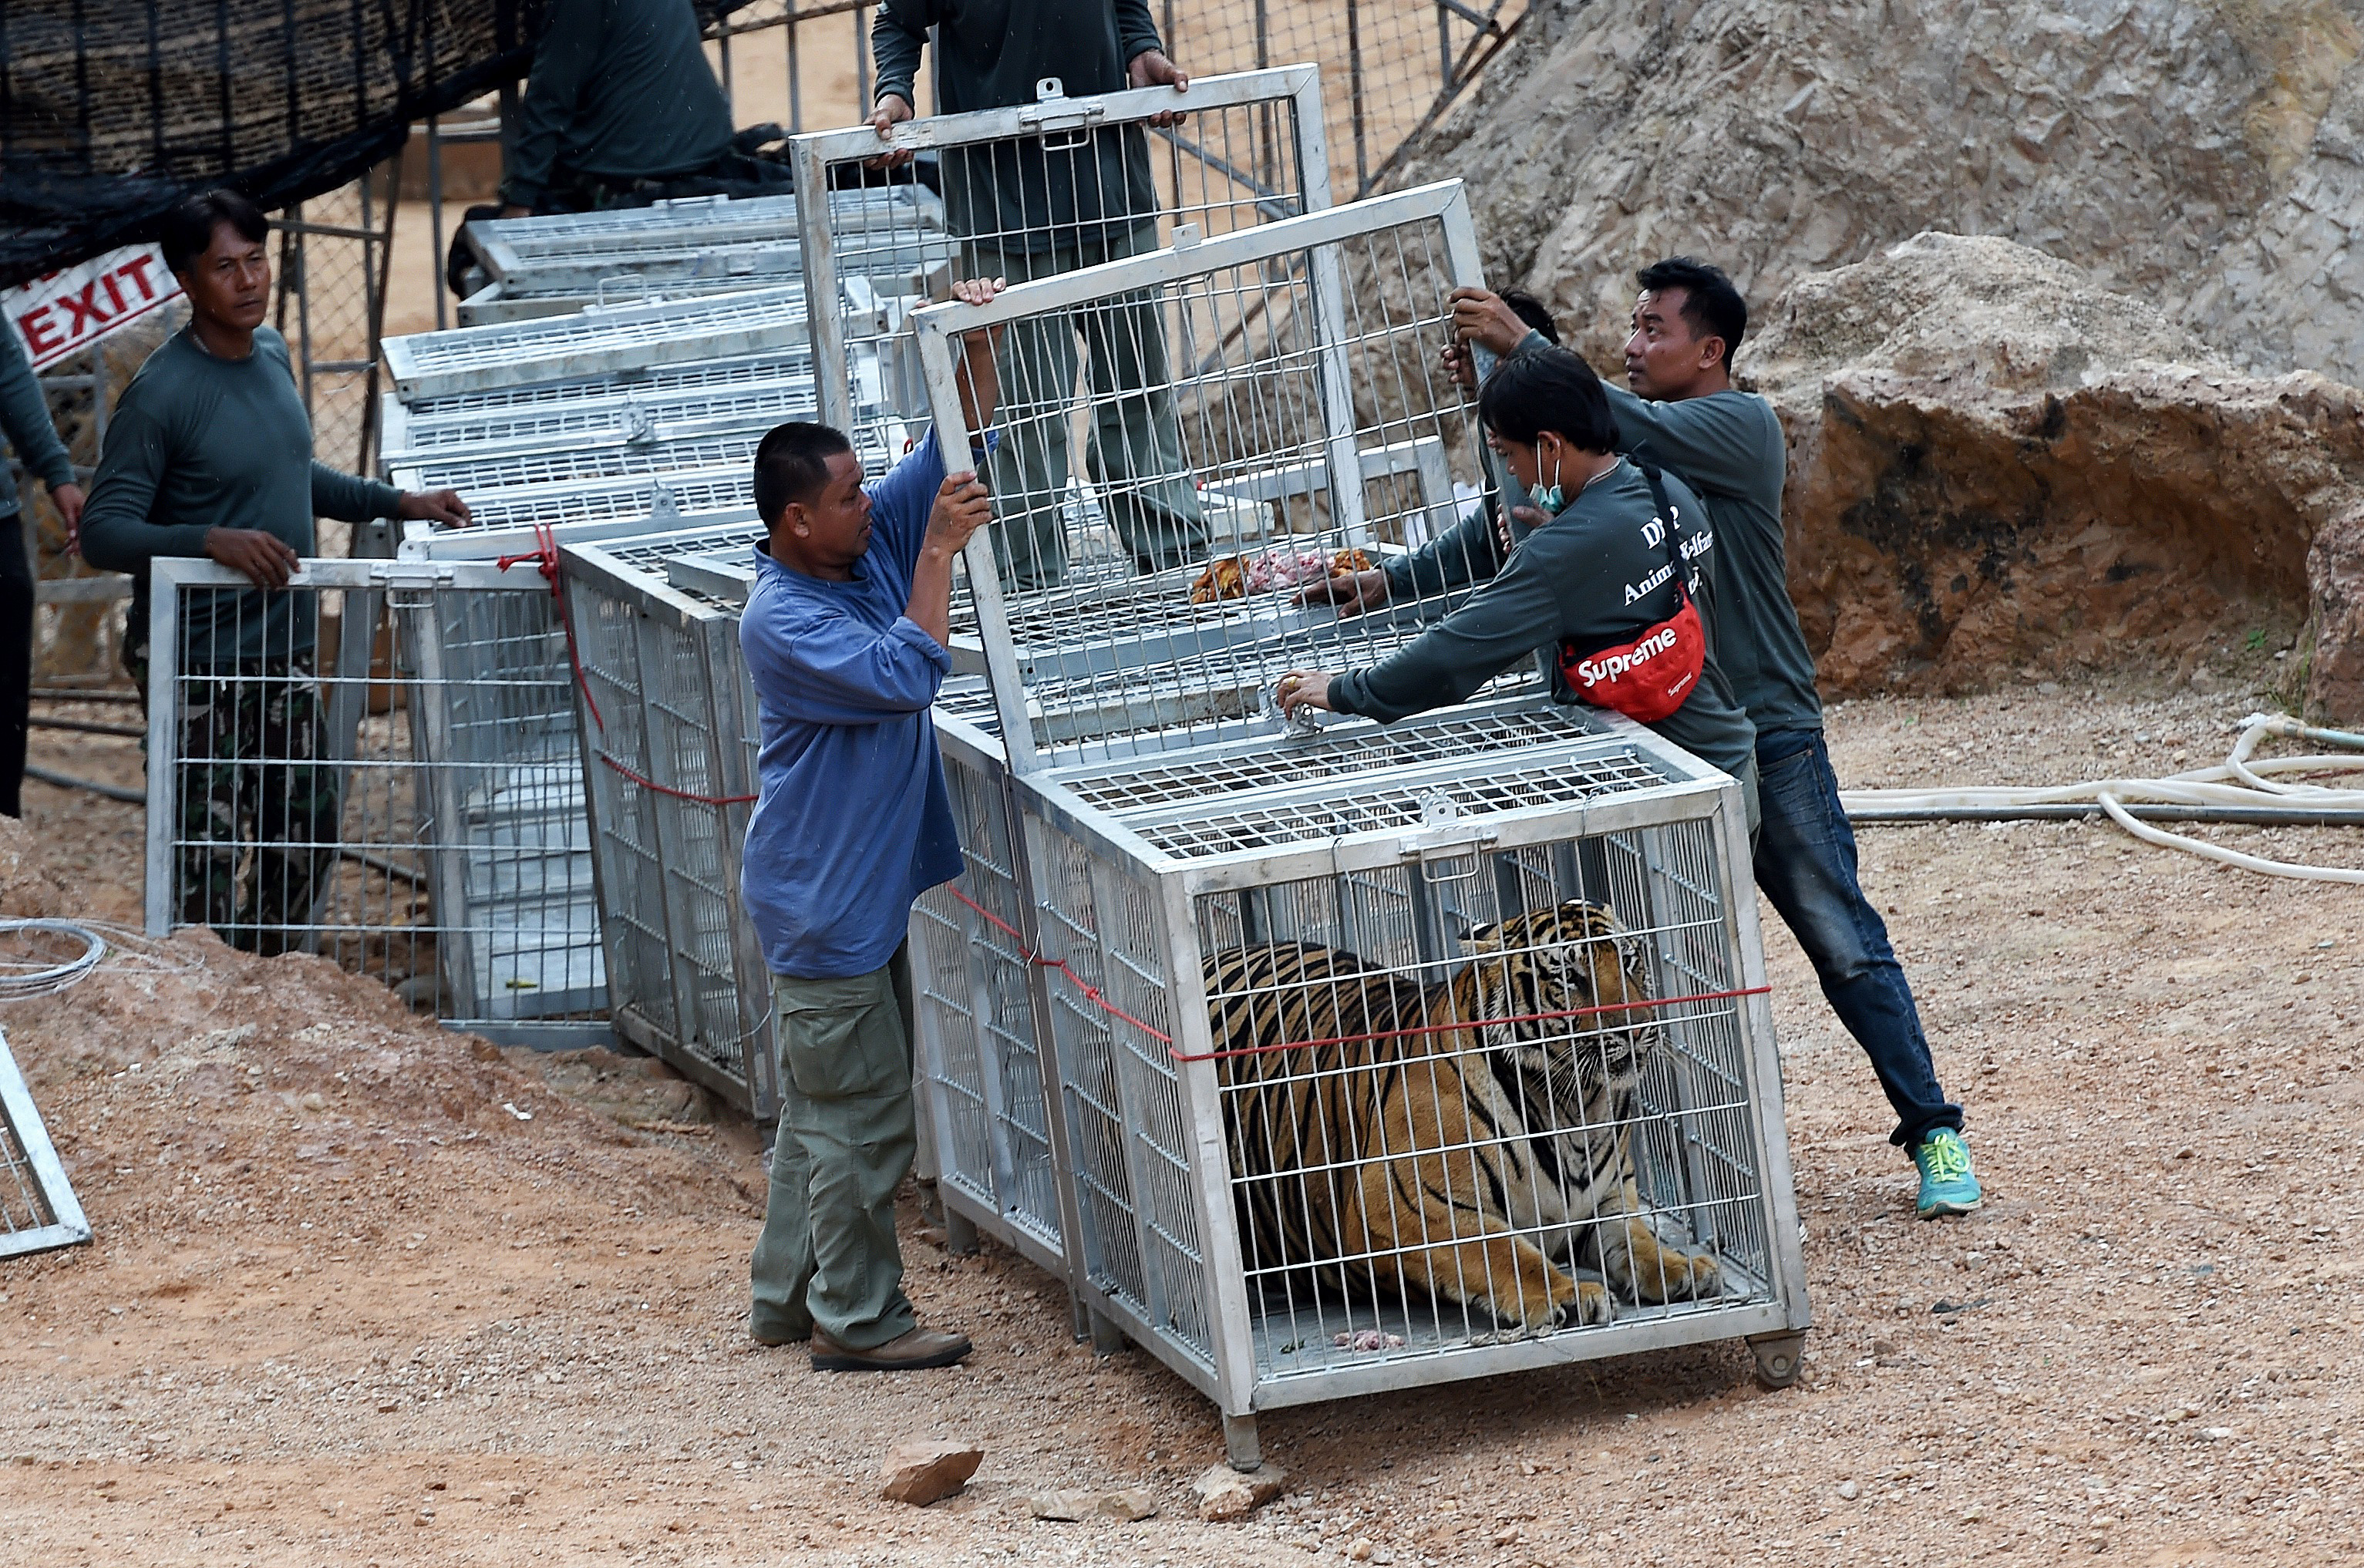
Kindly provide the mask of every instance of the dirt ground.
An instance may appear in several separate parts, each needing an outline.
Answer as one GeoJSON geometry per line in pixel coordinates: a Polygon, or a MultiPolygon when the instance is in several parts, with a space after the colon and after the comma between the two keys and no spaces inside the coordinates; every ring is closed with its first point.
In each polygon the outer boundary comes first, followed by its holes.
{"type": "MultiPolygon", "coordinates": [[[[1199,1523],[1186,1488],[1221,1452],[1212,1409],[1151,1359],[1070,1344],[1060,1287],[1007,1253],[949,1257],[905,1214],[912,1290],[930,1319],[968,1329],[980,1349],[965,1369],[884,1378],[814,1374],[797,1350],[757,1350],[744,1337],[744,1267],[764,1190],[749,1129],[685,1122],[681,1086],[620,1058],[538,1059],[440,1032],[315,959],[250,960],[199,936],[171,944],[182,972],[116,972],[0,1014],[95,1227],[93,1246],[0,1265],[0,1561],[28,1563],[237,1562],[1600,1562],[2052,1561],[2073,1553],[2136,1563],[2318,1562],[2358,1551],[2357,1157],[2359,890],[2260,878],[2138,845],[2103,825],[1868,828],[1866,880],[1891,920],[1989,1185],[1986,1211],[1965,1221],[1918,1224],[1876,1085],[1776,921],[1768,937],[1816,1324],[1798,1386],[1761,1392],[1739,1346],[1686,1351],[1267,1416],[1265,1447],[1291,1475],[1285,1497],[1241,1526],[1199,1523]],[[987,1455],[967,1495],[923,1511],[875,1500],[875,1466],[890,1442],[922,1434],[976,1438],[987,1455]],[[1165,1512],[1137,1525],[1038,1523],[1020,1500],[1037,1488],[1147,1485],[1165,1512]]],[[[1831,717],[1842,779],[1865,785],[2052,779],[2195,765],[2219,757],[2264,668],[2219,679],[2215,695],[2129,684],[1845,705],[1831,717]]],[[[138,809],[28,784],[31,854],[77,910],[122,919],[137,907],[138,809]]],[[[138,777],[134,743],[40,730],[36,761],[125,784],[138,777]]],[[[2228,841],[2364,864],[2353,833],[2225,831],[2228,841]]]]}

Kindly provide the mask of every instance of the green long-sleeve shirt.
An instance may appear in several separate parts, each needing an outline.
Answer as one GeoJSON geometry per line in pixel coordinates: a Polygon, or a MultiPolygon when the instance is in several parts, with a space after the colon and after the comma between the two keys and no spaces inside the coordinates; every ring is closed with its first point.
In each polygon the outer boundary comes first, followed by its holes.
{"type": "MultiPolygon", "coordinates": [[[[1820,730],[1823,723],[1813,665],[1788,587],[1781,508],[1786,475],[1786,439],[1778,417],[1763,396],[1732,390],[1675,402],[1647,402],[1623,388],[1603,384],[1619,429],[1619,449],[1677,474],[1706,501],[1720,533],[1713,576],[1721,609],[1717,654],[1735,694],[1760,735],[1785,730],[1820,730]]],[[[1513,351],[1524,351],[1548,343],[1531,330],[1513,351]]]]}
{"type": "Polygon", "coordinates": [[[1787,440],[1778,417],[1764,397],[1734,389],[1676,402],[1647,402],[1622,387],[1606,387],[1619,429],[1620,447],[1678,475],[1706,500],[1718,533],[1714,574],[1720,621],[1717,654],[1734,692],[1759,732],[1819,729],[1823,724],[1813,665],[1788,586],[1781,508],[1785,481],[1787,440]]]}
{"type": "Polygon", "coordinates": [[[561,169],[620,180],[682,174],[713,163],[729,150],[734,133],[730,108],[703,51],[698,18],[689,0],[554,0],[547,29],[537,47],[501,193],[503,203],[540,209],[561,169]]]}
{"type": "MultiPolygon", "coordinates": [[[[400,494],[386,484],[355,478],[313,461],[311,430],[281,334],[264,326],[254,332],[253,350],[244,361],[217,360],[184,328],[151,354],[122,394],[109,427],[81,529],[83,556],[94,566],[135,574],[129,640],[144,644],[149,623],[150,562],[159,556],[203,556],[206,534],[215,527],[268,531],[304,555],[315,554],[315,516],[354,521],[395,516],[400,494]]],[[[201,670],[310,652],[314,645],[313,595],[250,591],[194,595],[183,630],[183,667],[201,670]]]]}
{"type": "MultiPolygon", "coordinates": [[[[1163,48],[1144,0],[885,0],[873,22],[872,43],[877,68],[877,96],[898,95],[909,103],[929,29],[936,29],[938,106],[944,114],[1033,104],[1040,80],[1056,77],[1070,98],[1127,88],[1127,67],[1139,53],[1163,48]]],[[[1087,132],[1065,148],[1061,137],[944,152],[942,170],[947,221],[957,234],[1029,254],[1098,239],[1157,211],[1145,135],[1134,125],[1087,132]]]]}
{"type": "MultiPolygon", "coordinates": [[[[51,424],[48,405],[15,329],[0,323],[0,430],[28,471],[39,476],[51,490],[74,481],[74,473],[66,450],[51,424]]],[[[21,504],[10,465],[0,462],[0,518],[18,512],[21,504]]]]}
{"type": "MultiPolygon", "coordinates": [[[[1490,518],[1481,506],[1388,572],[1391,595],[1399,585],[1433,594],[1460,572],[1484,586],[1421,637],[1371,669],[1347,673],[1332,683],[1331,696],[1335,710],[1390,722],[1414,713],[1463,701],[1502,669],[1565,639],[1588,651],[1627,642],[1678,611],[1683,590],[1665,570],[1678,547],[1687,560],[1687,584],[1711,628],[1716,617],[1710,579],[1719,540],[1696,496],[1674,475],[1664,476],[1669,504],[1680,516],[1668,540],[1652,541],[1657,510],[1645,478],[1632,463],[1622,463],[1579,492],[1566,509],[1500,558],[1490,518]]],[[[1651,727],[1665,738],[1739,778],[1753,762],[1755,733],[1711,652],[1699,683],[1676,713],[1651,727]]],[[[1554,695],[1574,701],[1556,674],[1554,695]]]]}

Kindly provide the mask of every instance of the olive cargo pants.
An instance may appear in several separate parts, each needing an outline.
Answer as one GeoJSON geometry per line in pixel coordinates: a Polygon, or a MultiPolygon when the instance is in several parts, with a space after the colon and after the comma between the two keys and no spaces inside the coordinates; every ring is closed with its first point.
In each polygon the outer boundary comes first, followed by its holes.
{"type": "Polygon", "coordinates": [[[831,1340],[855,1351],[875,1348],[916,1328],[916,1313],[901,1287],[902,1267],[895,1229],[894,1193],[913,1164],[917,1132],[912,1087],[912,984],[907,950],[898,949],[887,965],[861,976],[823,981],[772,976],[773,1022],[781,1071],[782,1114],[772,1156],[766,1217],[752,1259],[751,1333],[768,1340],[804,1339],[816,1327],[831,1340]]]}

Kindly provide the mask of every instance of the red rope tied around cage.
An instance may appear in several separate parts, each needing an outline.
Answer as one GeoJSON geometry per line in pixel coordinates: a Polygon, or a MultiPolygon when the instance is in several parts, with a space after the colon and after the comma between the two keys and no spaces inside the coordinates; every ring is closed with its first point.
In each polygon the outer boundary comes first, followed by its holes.
{"type": "Polygon", "coordinates": [[[1028,946],[1020,931],[966,895],[957,886],[946,885],[953,896],[1011,939],[1024,961],[1035,967],[1060,970],[1087,1000],[1112,1016],[1135,1027],[1172,1050],[1174,1042],[1171,1037],[1110,1003],[1102,994],[1076,973],[1064,960],[1047,958],[1028,946]]]}
{"type": "Polygon", "coordinates": [[[1035,966],[1061,971],[1087,1000],[1104,1011],[1137,1028],[1168,1048],[1170,1059],[1177,1062],[1195,1062],[1374,1041],[1381,1040],[1450,1033],[1485,1025],[1553,1021],[1767,995],[1771,987],[1764,985],[1512,1016],[1503,1018],[1417,1026],[1369,1033],[1191,1053],[1177,1050],[1172,1038],[1109,1003],[1098,990],[1083,981],[1065,961],[1046,958],[1029,948],[1019,931],[954,887],[948,887],[953,897],[1012,939],[1024,961],[1035,966]]]}
{"type": "Polygon", "coordinates": [[[604,732],[604,723],[586,682],[565,600],[561,563],[552,526],[538,521],[532,524],[536,547],[533,552],[500,557],[496,561],[496,569],[504,573],[518,563],[532,562],[550,586],[565,637],[573,675],[597,728],[604,732]]]}
{"type": "MultiPolygon", "coordinates": [[[[530,552],[501,557],[496,561],[496,569],[504,572],[518,564],[531,561],[550,585],[566,640],[573,677],[597,731],[604,735],[604,720],[589,686],[565,600],[563,570],[552,526],[537,521],[532,526],[537,548],[530,552]]],[[[717,806],[754,802],[757,795],[707,795],[660,784],[633,770],[603,750],[595,748],[595,753],[602,763],[630,782],[654,793],[693,803],[717,806]]]]}

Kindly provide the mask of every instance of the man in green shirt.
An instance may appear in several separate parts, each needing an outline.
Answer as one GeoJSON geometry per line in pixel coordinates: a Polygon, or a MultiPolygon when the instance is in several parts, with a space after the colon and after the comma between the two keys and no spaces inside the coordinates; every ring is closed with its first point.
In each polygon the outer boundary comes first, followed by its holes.
{"type": "MultiPolygon", "coordinates": [[[[1067,421],[1076,389],[1078,335],[1090,357],[1095,391],[1086,458],[1106,515],[1139,571],[1162,571],[1199,560],[1207,536],[1193,476],[1182,453],[1156,293],[1148,290],[1060,317],[1033,321],[1010,330],[1001,350],[1002,438],[987,468],[999,522],[992,535],[1006,580],[1019,589],[1060,584],[1068,569],[1064,505],[1071,471],[1067,421]]],[[[946,113],[1034,104],[1041,81],[1056,78],[1069,97],[1162,84],[1186,93],[1189,79],[1165,57],[1145,0],[885,0],[872,26],[878,79],[873,123],[882,139],[912,114],[914,79],[931,28],[936,40],[938,106],[946,113]]],[[[964,239],[967,275],[1019,282],[1062,273],[1156,249],[1156,199],[1144,132],[1138,123],[944,150],[942,173],[948,224],[964,239]]]]}
{"type": "Polygon", "coordinates": [[[82,526],[81,550],[91,565],[135,574],[125,662],[146,695],[151,562],[161,556],[206,556],[247,576],[254,588],[199,590],[184,597],[178,655],[180,918],[216,927],[232,944],[272,953],[301,943],[318,879],[334,859],[340,834],[334,772],[322,765],[314,669],[315,595],[281,592],[315,546],[315,515],[358,522],[378,517],[466,523],[469,511],[454,491],[407,495],[313,462],[311,432],[283,338],[263,324],[271,287],[264,216],[238,194],[217,190],[185,201],[165,217],[160,248],[187,296],[192,320],[145,361],[117,404],[82,526]],[[240,888],[240,844],[254,848],[251,885],[240,888]]]}
{"type": "Polygon", "coordinates": [[[537,47],[500,189],[504,217],[630,204],[644,188],[713,170],[733,148],[731,111],[705,57],[698,17],[690,0],[553,0],[546,30],[537,47]]]}
{"type": "MultiPolygon", "coordinates": [[[[16,484],[10,465],[0,460],[0,815],[20,816],[20,790],[27,751],[36,591],[16,484]]],[[[0,430],[28,471],[42,477],[56,509],[71,532],[77,525],[85,501],[68,454],[51,424],[48,404],[15,328],[0,322],[0,430]]]]}
{"type": "MultiPolygon", "coordinates": [[[[1608,387],[1620,448],[1681,475],[1707,504],[1716,526],[1717,657],[1754,724],[1763,822],[1753,862],[1756,881],[1801,944],[1834,1009],[1865,1051],[1899,1119],[1890,1141],[1911,1151],[1921,1179],[1915,1211],[1924,1218],[1974,1211],[1982,1199],[1962,1134],[1963,1107],[1946,1099],[1910,987],[1878,911],[1861,891],[1857,851],[1824,741],[1813,663],[1787,587],[1782,507],[1787,443],[1778,417],[1765,398],[1733,387],[1730,364],[1746,328],[1746,305],[1722,270],[1682,256],[1644,269],[1624,356],[1629,390],[1608,387]]],[[[1509,352],[1534,337],[1494,295],[1467,288],[1454,295],[1455,339],[1509,352]]]]}

